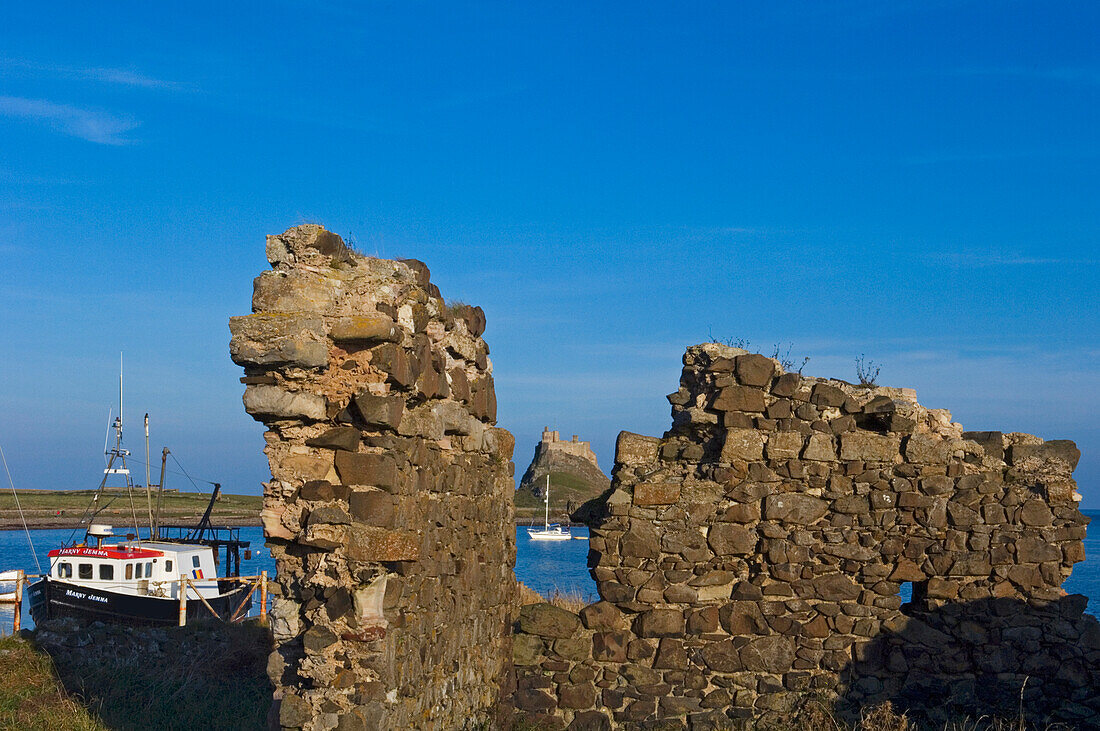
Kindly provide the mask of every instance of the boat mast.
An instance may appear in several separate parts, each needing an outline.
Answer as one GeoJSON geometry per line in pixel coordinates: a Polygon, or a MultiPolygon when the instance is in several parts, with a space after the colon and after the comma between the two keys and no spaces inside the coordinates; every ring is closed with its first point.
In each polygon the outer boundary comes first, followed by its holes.
{"type": "Polygon", "coordinates": [[[545,530],[549,530],[548,514],[549,502],[549,493],[550,477],[549,472],[546,477],[545,502],[545,509],[544,526],[545,530]]]}
{"type": "Polygon", "coordinates": [[[136,508],[133,497],[133,484],[131,474],[126,463],[126,458],[131,452],[122,448],[122,425],[123,403],[123,366],[122,353],[120,353],[119,396],[119,414],[114,423],[116,434],[116,445],[111,456],[118,456],[123,468],[111,470],[110,473],[119,474],[124,476],[132,514],[135,540],[140,540],[136,508]]]}
{"type": "Polygon", "coordinates": [[[159,527],[161,515],[161,509],[163,493],[163,485],[165,480],[166,464],[167,458],[169,454],[169,449],[164,447],[162,453],[162,462],[159,482],[158,485],[158,497],[153,532],[153,539],[159,539],[159,527]]]}

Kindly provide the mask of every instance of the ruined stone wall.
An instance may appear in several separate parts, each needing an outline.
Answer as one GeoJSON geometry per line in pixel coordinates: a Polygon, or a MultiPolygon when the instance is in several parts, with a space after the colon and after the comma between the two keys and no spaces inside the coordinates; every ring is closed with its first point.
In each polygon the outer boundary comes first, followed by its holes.
{"type": "Polygon", "coordinates": [[[618,441],[612,489],[592,527],[590,562],[602,600],[576,615],[546,604],[524,607],[514,645],[518,707],[530,715],[569,728],[643,727],[662,720],[669,727],[712,728],[782,719],[811,697],[849,715],[887,700],[916,717],[940,719],[952,714],[1016,716],[1022,693],[1024,712],[1035,720],[1060,720],[1086,727],[1100,724],[1100,624],[1084,613],[1085,597],[1064,595],[1059,586],[1083,557],[1085,526],[1071,474],[1080,455],[1073,443],[998,432],[964,432],[945,411],[924,409],[909,389],[869,388],[782,372],[775,360],[708,343],[687,349],[679,391],[670,395],[674,425],[661,439],[623,432],[618,441]],[[909,584],[913,599],[903,606],[902,584],[909,584]]]}
{"type": "Polygon", "coordinates": [[[279,699],[278,720],[285,729],[463,729],[492,721],[508,688],[514,558],[512,436],[494,425],[496,408],[489,349],[481,337],[486,322],[480,308],[446,305],[421,262],[371,259],[348,250],[339,237],[318,226],[299,226],[266,241],[271,267],[255,280],[252,314],[230,320],[232,359],[244,367],[246,411],[263,423],[272,478],[264,487],[263,526],[278,570],[270,621],[277,647],[268,667],[279,699]]]}

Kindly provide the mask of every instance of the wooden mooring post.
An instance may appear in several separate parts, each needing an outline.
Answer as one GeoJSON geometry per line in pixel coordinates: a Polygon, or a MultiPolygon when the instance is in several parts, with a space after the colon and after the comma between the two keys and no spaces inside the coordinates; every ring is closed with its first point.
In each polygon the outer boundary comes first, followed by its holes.
{"type": "Polygon", "coordinates": [[[178,626],[186,626],[187,601],[186,580],[185,576],[181,575],[178,583],[179,589],[179,611],[178,626]]]}
{"type": "Polygon", "coordinates": [[[17,570],[16,575],[14,608],[13,615],[13,634],[19,633],[21,626],[22,597],[23,593],[24,575],[24,570],[17,570]]]}
{"type": "Polygon", "coordinates": [[[261,625],[267,625],[267,572],[265,570],[261,572],[260,579],[260,609],[259,620],[261,625]]]}

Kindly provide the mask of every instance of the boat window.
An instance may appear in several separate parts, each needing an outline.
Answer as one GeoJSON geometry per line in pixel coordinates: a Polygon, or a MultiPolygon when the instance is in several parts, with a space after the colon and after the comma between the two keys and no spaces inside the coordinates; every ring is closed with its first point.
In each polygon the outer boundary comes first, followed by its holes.
{"type": "Polygon", "coordinates": [[[165,560],[165,572],[170,575],[173,569],[173,562],[170,560],[165,560]]]}
{"type": "Polygon", "coordinates": [[[125,570],[125,578],[128,580],[133,579],[133,563],[127,563],[125,570]]]}
{"type": "Polygon", "coordinates": [[[193,566],[196,568],[200,567],[200,559],[198,555],[194,555],[192,558],[193,562],[193,566]]]}
{"type": "Polygon", "coordinates": [[[145,567],[145,577],[148,578],[152,577],[153,563],[151,562],[146,562],[145,567]]]}
{"type": "Polygon", "coordinates": [[[59,563],[57,570],[57,574],[59,578],[72,578],[72,565],[69,563],[59,563]]]}
{"type": "Polygon", "coordinates": [[[93,568],[91,563],[82,563],[78,565],[78,574],[80,579],[93,579],[93,568]]]}
{"type": "Polygon", "coordinates": [[[114,565],[107,563],[99,565],[99,580],[113,580],[114,576],[114,565]]]}

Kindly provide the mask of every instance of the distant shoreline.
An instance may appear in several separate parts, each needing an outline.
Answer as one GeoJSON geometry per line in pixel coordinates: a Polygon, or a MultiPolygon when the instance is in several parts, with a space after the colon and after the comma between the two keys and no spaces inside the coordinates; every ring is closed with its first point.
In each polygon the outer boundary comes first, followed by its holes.
{"type": "MultiPolygon", "coordinates": [[[[250,517],[230,517],[226,518],[216,517],[212,521],[213,526],[241,527],[261,526],[261,522],[258,515],[254,519],[250,517]]],[[[56,521],[44,521],[28,519],[26,527],[31,530],[77,529],[81,526],[72,522],[56,521]]],[[[0,519],[0,531],[16,530],[20,531],[24,530],[23,522],[0,519]]],[[[202,514],[193,516],[172,516],[171,524],[197,524],[202,514]]],[[[118,535],[123,535],[117,531],[122,531],[128,527],[115,520],[112,525],[118,535]]],[[[139,527],[144,529],[148,527],[139,522],[139,527]]],[[[132,529],[132,524],[128,528],[132,529]]]]}
{"type": "MultiPolygon", "coordinates": [[[[136,489],[132,504],[125,490],[56,490],[29,489],[17,491],[18,504],[10,491],[0,491],[0,530],[22,530],[24,526],[35,529],[80,529],[95,496],[99,494],[94,522],[113,526],[121,536],[133,528],[135,517],[139,527],[149,524],[150,502],[143,489],[136,489]]],[[[204,514],[210,501],[210,493],[167,491],[159,497],[161,502],[160,521],[162,525],[196,525],[204,514]]],[[[222,493],[214,504],[210,522],[216,525],[231,526],[259,526],[262,496],[226,494],[222,493]]]]}

